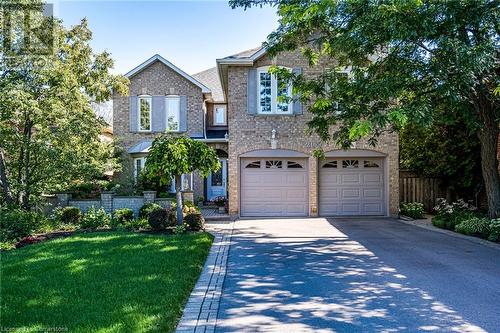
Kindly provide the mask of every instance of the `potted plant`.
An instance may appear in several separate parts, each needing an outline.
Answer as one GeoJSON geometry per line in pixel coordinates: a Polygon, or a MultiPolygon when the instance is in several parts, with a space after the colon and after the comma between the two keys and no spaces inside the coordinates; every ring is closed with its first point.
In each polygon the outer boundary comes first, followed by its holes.
{"type": "Polygon", "coordinates": [[[219,213],[225,213],[226,211],[226,207],[225,207],[227,200],[226,198],[222,196],[219,196],[213,199],[214,204],[218,207],[219,213]]]}
{"type": "Polygon", "coordinates": [[[199,196],[197,199],[197,205],[198,207],[202,207],[204,203],[204,199],[205,200],[203,196],[199,196]]]}

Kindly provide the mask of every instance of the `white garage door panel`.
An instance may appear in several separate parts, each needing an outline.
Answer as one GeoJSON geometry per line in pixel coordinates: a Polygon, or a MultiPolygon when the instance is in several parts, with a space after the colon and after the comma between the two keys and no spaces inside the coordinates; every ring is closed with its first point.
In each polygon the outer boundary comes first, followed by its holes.
{"type": "Polygon", "coordinates": [[[320,163],[319,168],[319,213],[324,216],[347,215],[385,215],[384,192],[384,177],[383,160],[380,158],[358,158],[350,157],[348,158],[331,158],[320,163]]]}
{"type": "Polygon", "coordinates": [[[265,159],[255,158],[241,160],[241,216],[308,216],[308,190],[307,165],[305,159],[287,159],[269,158],[265,159]],[[295,162],[300,164],[303,168],[288,168],[289,162],[295,162]],[[273,167],[269,167],[265,162],[269,160],[273,160],[273,167]],[[251,168],[246,167],[251,164],[251,168]]]}

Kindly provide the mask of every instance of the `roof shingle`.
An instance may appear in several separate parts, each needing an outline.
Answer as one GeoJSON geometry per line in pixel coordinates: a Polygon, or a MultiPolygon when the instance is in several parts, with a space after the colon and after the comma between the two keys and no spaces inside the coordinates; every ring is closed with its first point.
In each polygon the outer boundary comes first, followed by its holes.
{"type": "Polygon", "coordinates": [[[212,68],[208,69],[191,76],[201,83],[206,86],[210,89],[212,93],[212,97],[215,102],[224,102],[224,97],[221,84],[218,73],[217,66],[212,68]]]}

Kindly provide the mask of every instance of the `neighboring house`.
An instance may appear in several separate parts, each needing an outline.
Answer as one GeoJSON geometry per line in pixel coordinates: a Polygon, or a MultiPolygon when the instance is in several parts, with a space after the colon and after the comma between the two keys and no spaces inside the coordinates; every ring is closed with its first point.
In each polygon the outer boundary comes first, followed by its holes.
{"type": "Polygon", "coordinates": [[[270,59],[262,47],[217,60],[217,67],[189,76],[160,56],[153,57],[127,74],[131,81],[129,97],[114,96],[114,128],[115,136],[134,160],[136,170],[140,169],[153,137],[169,128],[168,115],[181,124],[173,126],[178,132],[206,142],[216,148],[223,167],[221,171],[205,180],[194,174],[192,184],[195,194],[211,199],[216,195],[227,195],[229,199],[229,214],[244,216],[340,216],[355,215],[398,216],[399,198],[398,137],[396,133],[388,133],[380,137],[378,146],[373,147],[364,142],[357,142],[350,150],[341,150],[332,143],[324,143],[315,135],[306,134],[307,122],[313,117],[297,99],[289,103],[279,103],[277,96],[291,93],[291,88],[279,90],[278,79],[267,72],[270,65],[282,66],[307,76],[318,74],[318,69],[309,67],[307,61],[298,53],[285,53],[270,59]],[[319,160],[311,155],[316,147],[325,150],[326,159],[319,160]],[[172,102],[170,98],[178,98],[179,102],[172,102]]]}

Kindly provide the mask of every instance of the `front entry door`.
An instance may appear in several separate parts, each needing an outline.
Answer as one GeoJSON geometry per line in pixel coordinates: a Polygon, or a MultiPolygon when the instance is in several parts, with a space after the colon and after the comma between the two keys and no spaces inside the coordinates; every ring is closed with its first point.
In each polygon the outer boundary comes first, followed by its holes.
{"type": "Polygon", "coordinates": [[[227,159],[220,159],[221,167],[218,171],[210,174],[207,179],[207,200],[210,201],[216,197],[221,196],[226,197],[227,195],[226,185],[227,169],[227,159]]]}

